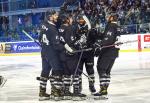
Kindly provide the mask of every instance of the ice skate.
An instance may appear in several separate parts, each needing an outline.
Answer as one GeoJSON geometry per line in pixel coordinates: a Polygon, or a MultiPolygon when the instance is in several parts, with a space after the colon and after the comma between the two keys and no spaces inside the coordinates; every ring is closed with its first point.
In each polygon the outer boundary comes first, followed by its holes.
{"type": "Polygon", "coordinates": [[[107,88],[108,87],[102,86],[100,91],[97,93],[96,93],[93,95],[95,100],[106,99],[108,99],[107,93],[108,95],[107,88]]]}
{"type": "Polygon", "coordinates": [[[75,101],[81,101],[86,99],[86,95],[81,93],[79,87],[80,86],[74,86],[74,91],[72,100],[75,101]]]}
{"type": "Polygon", "coordinates": [[[63,99],[66,100],[71,100],[73,95],[74,94],[70,92],[70,86],[65,86],[63,90],[63,99]]]}
{"type": "Polygon", "coordinates": [[[46,88],[44,88],[40,87],[39,100],[40,101],[49,100],[50,99],[50,95],[46,93],[46,88]]]}
{"type": "Polygon", "coordinates": [[[71,100],[72,98],[73,93],[70,92],[70,88],[71,80],[71,76],[64,75],[64,79],[63,83],[64,81],[63,92],[63,99],[66,100],[71,100]]]}
{"type": "Polygon", "coordinates": [[[74,94],[69,91],[65,91],[67,92],[64,92],[63,96],[63,100],[71,100],[73,95],[74,94]]]}
{"type": "Polygon", "coordinates": [[[91,92],[91,96],[92,95],[96,93],[95,85],[94,87],[95,82],[95,78],[93,73],[92,75],[89,75],[90,79],[89,80],[89,91],[91,92]]]}
{"type": "Polygon", "coordinates": [[[94,95],[96,92],[96,90],[94,86],[89,86],[89,90],[91,93],[91,95],[94,95]]]}
{"type": "Polygon", "coordinates": [[[0,87],[3,87],[7,80],[7,79],[1,76],[0,77],[0,87]]]}
{"type": "Polygon", "coordinates": [[[54,88],[53,95],[52,93],[53,97],[53,100],[58,101],[62,100],[63,98],[63,94],[61,89],[54,88]]]}
{"type": "Polygon", "coordinates": [[[72,100],[75,101],[79,101],[86,100],[86,95],[81,93],[74,93],[73,96],[72,100]]]}

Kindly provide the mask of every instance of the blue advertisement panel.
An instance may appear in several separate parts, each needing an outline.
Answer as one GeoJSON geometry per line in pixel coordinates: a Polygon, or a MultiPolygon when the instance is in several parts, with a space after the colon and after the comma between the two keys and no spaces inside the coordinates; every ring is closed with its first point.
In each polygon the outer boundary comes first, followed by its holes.
{"type": "Polygon", "coordinates": [[[9,53],[27,53],[36,52],[40,52],[40,50],[41,50],[39,45],[37,43],[33,42],[20,42],[16,43],[7,43],[7,45],[10,45],[10,48],[7,49],[9,49],[9,53]]]}

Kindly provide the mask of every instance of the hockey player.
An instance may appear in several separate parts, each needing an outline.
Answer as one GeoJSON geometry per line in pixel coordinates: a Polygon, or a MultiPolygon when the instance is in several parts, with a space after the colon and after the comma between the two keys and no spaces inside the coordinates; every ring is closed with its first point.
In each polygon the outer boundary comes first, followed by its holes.
{"type": "MultiPolygon", "coordinates": [[[[73,59],[76,59],[74,55],[65,50],[66,51],[62,51],[60,54],[60,57],[64,67],[63,80],[63,86],[64,84],[63,90],[64,94],[63,97],[64,95],[64,100],[68,100],[72,99],[72,93],[70,91],[71,81],[71,77],[72,73],[73,65],[76,65],[76,64],[73,59]],[[71,63],[72,65],[70,65],[71,63]]],[[[70,15],[66,14],[63,14],[60,16],[61,20],[61,25],[59,29],[59,34],[61,43],[66,44],[68,44],[72,49],[73,44],[72,46],[72,43],[74,39],[74,37],[72,29],[72,19],[70,15]]]]}
{"type": "Polygon", "coordinates": [[[0,87],[4,87],[3,86],[7,80],[2,76],[0,76],[0,87]]]}
{"type": "MultiPolygon", "coordinates": [[[[114,46],[111,47],[105,48],[101,50],[100,51],[99,56],[98,54],[97,69],[99,75],[100,85],[100,91],[98,93],[94,94],[94,95],[96,99],[99,98],[104,97],[108,94],[107,90],[110,83],[110,78],[111,70],[115,61],[118,56],[119,52],[119,48],[117,48],[114,46]]],[[[118,25],[117,24],[117,15],[115,14],[113,14],[107,17],[108,23],[102,36],[101,40],[96,40],[98,41],[94,44],[99,48],[103,47],[101,46],[106,46],[114,44],[117,40],[118,36],[120,36],[120,30],[118,25]]]]}
{"type": "MultiPolygon", "coordinates": [[[[73,95],[70,91],[71,79],[71,75],[73,75],[75,71],[77,65],[78,59],[78,58],[77,54],[71,54],[65,51],[61,53],[61,57],[63,62],[64,68],[65,66],[64,71],[64,99],[67,99],[80,100],[85,99],[83,98],[87,96],[85,95],[80,93],[79,90],[79,84],[78,79],[79,81],[79,77],[78,72],[76,76],[75,74],[75,77],[73,81],[73,95]]],[[[68,44],[70,47],[75,49],[74,43],[76,38],[73,31],[72,25],[73,19],[72,20],[72,15],[68,14],[64,14],[61,16],[62,20],[62,24],[59,30],[60,38],[60,39],[64,44],[68,44]]]]}
{"type": "Polygon", "coordinates": [[[39,97],[40,97],[39,100],[42,100],[42,98],[49,99],[49,95],[46,94],[46,86],[50,70],[52,67],[52,71],[51,78],[49,79],[53,79],[54,82],[50,82],[52,83],[51,86],[52,86],[51,95],[54,96],[54,100],[60,100],[62,97],[62,91],[61,93],[62,87],[62,79],[63,67],[60,61],[59,53],[64,50],[70,50],[68,46],[69,45],[64,44],[63,46],[60,42],[60,40],[58,35],[58,31],[55,24],[57,21],[58,17],[58,13],[56,11],[52,10],[51,10],[47,12],[46,13],[47,21],[44,22],[41,26],[41,32],[39,38],[39,42],[40,40],[42,51],[41,49],[42,64],[43,66],[41,76],[40,90],[39,97]]]}
{"type": "MultiPolygon", "coordinates": [[[[90,23],[88,19],[85,15],[82,14],[78,16],[77,19],[78,24],[77,25],[77,33],[76,31],[77,39],[78,39],[75,44],[78,45],[79,49],[83,49],[90,48],[93,44],[93,37],[91,37],[92,33],[95,33],[93,32],[89,32],[91,31],[91,27],[90,23]]],[[[79,69],[80,77],[80,88],[81,90],[79,91],[82,91],[82,80],[81,75],[83,71],[83,67],[85,63],[86,70],[88,74],[89,78],[90,76],[89,83],[89,89],[92,95],[93,94],[97,91],[96,90],[94,86],[95,81],[94,70],[93,65],[94,67],[94,52],[92,51],[87,51],[89,52],[84,52],[82,55],[82,56],[79,66],[78,71],[79,69]]]]}

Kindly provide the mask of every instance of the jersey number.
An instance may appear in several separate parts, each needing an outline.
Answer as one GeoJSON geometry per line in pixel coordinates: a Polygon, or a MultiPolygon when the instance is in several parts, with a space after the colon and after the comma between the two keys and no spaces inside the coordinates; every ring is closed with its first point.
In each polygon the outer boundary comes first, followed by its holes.
{"type": "Polygon", "coordinates": [[[46,34],[43,34],[42,40],[44,44],[45,42],[47,46],[48,44],[49,46],[49,40],[47,38],[46,34]]]}

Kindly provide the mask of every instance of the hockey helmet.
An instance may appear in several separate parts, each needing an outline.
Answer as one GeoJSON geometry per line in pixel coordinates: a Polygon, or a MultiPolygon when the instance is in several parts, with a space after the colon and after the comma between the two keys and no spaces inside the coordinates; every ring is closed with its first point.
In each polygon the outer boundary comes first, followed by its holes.
{"type": "Polygon", "coordinates": [[[49,19],[49,17],[57,13],[55,10],[51,9],[47,11],[46,14],[46,18],[49,19]]]}
{"type": "Polygon", "coordinates": [[[85,24],[86,22],[83,17],[83,15],[78,15],[76,21],[80,24],[85,24]]]}
{"type": "Polygon", "coordinates": [[[71,15],[66,13],[61,15],[59,16],[61,17],[59,17],[61,21],[61,23],[69,23],[69,19],[70,21],[69,17],[70,19],[71,15]]]}

